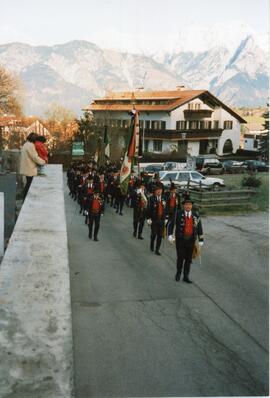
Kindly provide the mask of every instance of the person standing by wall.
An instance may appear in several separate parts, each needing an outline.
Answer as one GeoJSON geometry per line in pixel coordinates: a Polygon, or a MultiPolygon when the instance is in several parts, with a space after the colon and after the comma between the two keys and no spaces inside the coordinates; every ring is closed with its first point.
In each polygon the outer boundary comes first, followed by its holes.
{"type": "MultiPolygon", "coordinates": [[[[35,142],[35,147],[39,157],[45,161],[47,164],[48,162],[48,150],[46,146],[45,147],[46,138],[43,136],[37,136],[35,142]]],[[[46,175],[44,171],[44,166],[39,165],[38,168],[38,175],[46,175]]]]}
{"type": "Polygon", "coordinates": [[[26,141],[22,147],[21,150],[20,173],[26,177],[26,184],[24,188],[23,197],[24,201],[27,194],[34,176],[37,176],[37,165],[44,165],[45,161],[39,157],[34,144],[36,140],[37,135],[34,133],[30,133],[27,137],[26,141]]]}

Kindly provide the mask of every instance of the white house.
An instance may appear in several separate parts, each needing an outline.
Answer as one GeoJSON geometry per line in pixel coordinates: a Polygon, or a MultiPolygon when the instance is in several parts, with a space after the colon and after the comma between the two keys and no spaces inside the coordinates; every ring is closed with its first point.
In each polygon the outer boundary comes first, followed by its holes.
{"type": "Polygon", "coordinates": [[[251,151],[258,152],[258,151],[260,147],[260,143],[262,136],[264,136],[267,132],[262,124],[256,123],[252,122],[254,123],[247,123],[242,134],[242,145],[243,149],[251,151]]]}
{"type": "Polygon", "coordinates": [[[96,99],[84,110],[92,112],[96,126],[102,128],[105,124],[111,129],[119,129],[128,128],[130,118],[129,113],[133,108],[139,111],[140,127],[140,132],[143,142],[143,151],[158,153],[169,153],[175,151],[181,151],[192,156],[196,156],[200,154],[214,153],[221,155],[228,153],[235,153],[240,146],[240,125],[247,122],[207,90],[187,90],[180,88],[174,91],[158,91],[148,92],[144,91],[124,92],[113,92],[100,99],[96,99]]]}

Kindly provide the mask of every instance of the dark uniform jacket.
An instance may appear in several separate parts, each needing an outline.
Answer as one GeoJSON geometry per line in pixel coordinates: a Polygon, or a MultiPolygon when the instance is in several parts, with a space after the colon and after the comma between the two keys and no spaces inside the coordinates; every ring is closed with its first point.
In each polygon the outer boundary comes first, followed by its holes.
{"type": "MultiPolygon", "coordinates": [[[[176,217],[176,221],[175,234],[176,243],[177,245],[177,241],[185,239],[184,238],[185,224],[185,211],[183,210],[178,210],[176,217]]],[[[199,241],[204,241],[202,225],[198,212],[197,212],[192,209],[191,212],[191,216],[193,220],[193,231],[192,240],[194,240],[195,241],[198,236],[199,241]]]]}
{"type": "Polygon", "coordinates": [[[97,189],[99,190],[100,194],[104,195],[106,193],[107,189],[107,185],[105,181],[104,179],[104,181],[100,182],[102,181],[98,181],[94,183],[95,188],[99,188],[97,189]]]}
{"type": "Polygon", "coordinates": [[[172,196],[171,192],[167,192],[165,196],[166,204],[166,217],[170,217],[174,216],[176,211],[179,209],[180,205],[180,198],[178,194],[176,192],[175,197],[175,206],[172,210],[171,205],[171,200],[172,196]]]}
{"type": "Polygon", "coordinates": [[[163,210],[162,215],[162,217],[159,217],[158,214],[158,201],[156,196],[155,195],[151,195],[149,199],[149,202],[147,210],[147,218],[150,219],[155,222],[156,221],[164,221],[166,216],[166,201],[164,196],[162,194],[161,197],[161,201],[163,210]]]}
{"type": "Polygon", "coordinates": [[[92,208],[94,198],[94,194],[92,194],[88,196],[86,203],[86,209],[88,213],[88,216],[94,213],[98,215],[104,214],[105,206],[104,207],[104,202],[103,198],[99,195],[98,194],[99,207],[99,211],[93,211],[92,208]]]}
{"type": "MultiPolygon", "coordinates": [[[[132,200],[134,211],[134,218],[145,218],[147,214],[148,202],[143,200],[141,193],[134,193],[132,200]],[[140,205],[143,203],[143,205],[144,206],[140,205]]],[[[144,195],[146,198],[147,199],[146,195],[144,193],[144,195]]]]}

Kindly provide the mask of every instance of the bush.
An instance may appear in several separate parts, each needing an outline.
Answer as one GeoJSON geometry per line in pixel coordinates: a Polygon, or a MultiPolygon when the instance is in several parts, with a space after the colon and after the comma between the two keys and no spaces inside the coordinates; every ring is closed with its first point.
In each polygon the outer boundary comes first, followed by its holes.
{"type": "Polygon", "coordinates": [[[245,177],[244,177],[241,182],[241,185],[244,187],[260,187],[262,183],[260,179],[254,175],[250,175],[245,177]]]}

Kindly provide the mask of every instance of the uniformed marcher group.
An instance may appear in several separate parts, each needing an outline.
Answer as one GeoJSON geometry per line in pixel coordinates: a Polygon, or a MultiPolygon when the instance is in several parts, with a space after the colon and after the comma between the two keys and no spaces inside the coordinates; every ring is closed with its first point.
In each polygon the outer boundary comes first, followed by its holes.
{"type": "Polygon", "coordinates": [[[169,242],[175,245],[177,258],[175,280],[179,281],[183,272],[183,282],[192,283],[189,277],[192,260],[204,242],[201,219],[198,210],[193,209],[193,203],[187,190],[180,195],[172,182],[170,188],[166,190],[160,181],[158,174],[151,177],[142,171],[137,177],[132,170],[129,178],[128,189],[124,193],[120,183],[120,171],[116,164],[109,161],[103,166],[97,167],[96,161],[92,160],[88,162],[79,161],[71,163],[67,173],[67,183],[69,190],[69,194],[79,206],[79,213],[84,217],[84,221],[88,228],[88,235],[89,239],[97,242],[102,217],[104,216],[106,207],[113,209],[116,215],[123,216],[130,207],[133,212],[133,237],[141,240],[145,239],[143,234],[146,222],[150,227],[150,250],[160,257],[163,238],[167,237],[169,242]]]}

